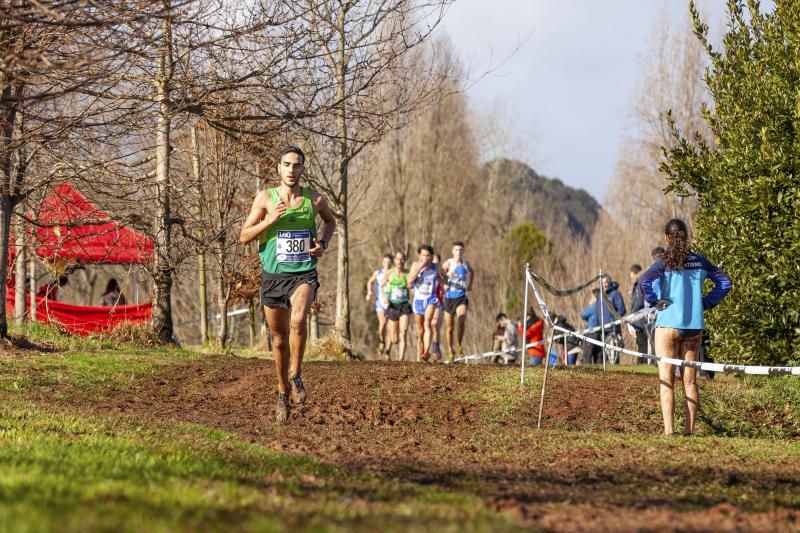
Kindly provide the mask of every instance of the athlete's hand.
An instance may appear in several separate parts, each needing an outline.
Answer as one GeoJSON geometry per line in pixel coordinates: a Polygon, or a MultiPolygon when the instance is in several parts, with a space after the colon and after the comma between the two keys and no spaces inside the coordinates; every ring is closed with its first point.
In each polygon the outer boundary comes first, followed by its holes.
{"type": "Polygon", "coordinates": [[[371,293],[367,293],[366,298],[367,303],[368,301],[369,303],[372,298],[372,294],[371,293]]]}
{"type": "Polygon", "coordinates": [[[655,307],[659,310],[663,310],[672,304],[672,301],[664,299],[658,301],[655,307]]]}
{"type": "Polygon", "coordinates": [[[269,215],[268,220],[268,225],[272,225],[276,223],[285,213],[287,209],[286,205],[281,199],[275,207],[274,211],[269,215]]]}
{"type": "Polygon", "coordinates": [[[319,242],[315,237],[313,240],[314,241],[314,245],[310,250],[309,252],[311,256],[318,257],[322,257],[324,250],[319,242]]]}

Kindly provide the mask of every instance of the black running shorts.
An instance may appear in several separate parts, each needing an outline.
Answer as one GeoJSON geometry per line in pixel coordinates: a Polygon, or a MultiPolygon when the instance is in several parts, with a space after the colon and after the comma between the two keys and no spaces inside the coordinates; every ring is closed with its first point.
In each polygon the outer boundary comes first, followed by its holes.
{"type": "Polygon", "coordinates": [[[261,304],[270,308],[290,308],[290,299],[297,287],[304,283],[310,284],[314,286],[314,297],[316,297],[316,293],[320,286],[317,275],[316,269],[304,272],[273,274],[262,271],[260,295],[261,304]]]}
{"type": "Polygon", "coordinates": [[[468,297],[466,295],[456,298],[445,298],[444,302],[444,306],[445,312],[451,314],[455,314],[458,307],[462,305],[469,306],[469,302],[468,297]]]}
{"type": "Polygon", "coordinates": [[[409,302],[402,302],[404,303],[397,304],[389,303],[389,305],[385,312],[388,320],[395,321],[399,320],[401,315],[412,315],[412,310],[411,306],[409,302]]]}

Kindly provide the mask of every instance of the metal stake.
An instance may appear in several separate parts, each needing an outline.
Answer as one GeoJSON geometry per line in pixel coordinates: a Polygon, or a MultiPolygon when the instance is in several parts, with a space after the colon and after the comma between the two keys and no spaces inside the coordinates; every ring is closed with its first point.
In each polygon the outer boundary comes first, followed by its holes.
{"type": "Polygon", "coordinates": [[[604,301],[603,294],[604,290],[603,285],[603,271],[601,267],[599,270],[599,283],[600,293],[598,294],[598,298],[600,313],[601,339],[603,345],[602,349],[603,361],[603,370],[606,371],[606,360],[605,339],[604,314],[603,310],[604,306],[604,301]]]}
{"type": "Polygon", "coordinates": [[[528,285],[529,275],[528,271],[529,267],[529,263],[526,263],[525,270],[525,286],[524,301],[523,318],[520,353],[521,361],[521,385],[524,385],[525,360],[526,352],[526,339],[528,299],[528,292],[529,288],[528,285]]]}
{"type": "Polygon", "coordinates": [[[547,349],[545,355],[545,365],[544,378],[542,384],[540,399],[539,413],[538,414],[537,429],[541,429],[541,422],[543,410],[543,406],[548,373],[550,352],[553,342],[555,333],[555,329],[551,329],[551,334],[549,340],[547,349]]]}

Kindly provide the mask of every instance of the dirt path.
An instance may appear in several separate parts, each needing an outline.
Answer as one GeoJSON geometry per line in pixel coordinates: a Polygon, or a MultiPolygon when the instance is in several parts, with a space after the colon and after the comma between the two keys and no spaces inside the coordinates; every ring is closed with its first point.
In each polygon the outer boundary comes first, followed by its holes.
{"type": "Polygon", "coordinates": [[[671,529],[697,530],[800,529],[797,494],[800,488],[800,455],[795,448],[792,464],[765,461],[753,465],[744,460],[745,451],[727,450],[724,439],[668,439],[660,436],[654,376],[627,373],[553,372],[542,431],[535,430],[538,390],[513,387],[515,375],[510,369],[389,363],[308,363],[304,370],[310,402],[294,409],[288,427],[274,424],[275,380],[271,361],[216,357],[176,366],[156,378],[145,380],[100,402],[85,403],[82,408],[175,421],[198,423],[236,433],[249,440],[292,453],[308,454],[355,471],[369,472],[393,480],[429,484],[477,493],[498,508],[514,513],[528,524],[550,530],[671,529]],[[712,461],[701,454],[709,449],[716,451],[712,461]],[[765,499],[752,499],[753,493],[770,495],[765,499]]]}

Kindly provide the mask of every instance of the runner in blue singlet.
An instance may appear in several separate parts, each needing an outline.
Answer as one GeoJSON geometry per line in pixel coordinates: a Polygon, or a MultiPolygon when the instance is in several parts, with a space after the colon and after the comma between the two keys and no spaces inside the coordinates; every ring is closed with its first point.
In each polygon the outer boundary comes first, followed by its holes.
{"type": "Polygon", "coordinates": [[[374,288],[374,307],[378,320],[378,351],[380,356],[385,356],[385,336],[387,321],[385,312],[389,303],[384,303],[383,288],[381,284],[384,278],[384,273],[388,271],[391,267],[393,259],[392,254],[387,254],[382,259],[382,267],[373,272],[367,283],[367,293],[366,298],[367,302],[372,301],[374,288]]]}
{"type": "Polygon", "coordinates": [[[418,248],[419,258],[410,271],[408,279],[408,287],[414,290],[413,309],[418,331],[418,360],[428,361],[430,357],[433,327],[434,312],[438,302],[436,295],[436,285],[443,282],[444,277],[438,266],[432,263],[433,249],[430,245],[424,244],[418,248]]]}
{"type": "Polygon", "coordinates": [[[445,328],[449,350],[448,362],[453,362],[455,352],[460,357],[464,355],[463,347],[466,319],[469,303],[467,292],[471,290],[474,276],[474,271],[467,261],[463,259],[464,245],[463,241],[454,241],[452,251],[453,257],[444,262],[443,269],[447,277],[447,283],[444,303],[445,317],[445,328]],[[456,322],[459,328],[454,332],[456,322]],[[457,343],[454,349],[454,339],[457,343]]]}

